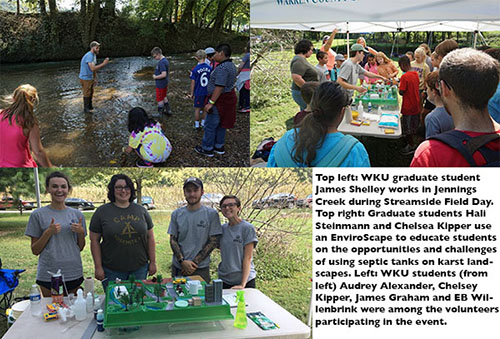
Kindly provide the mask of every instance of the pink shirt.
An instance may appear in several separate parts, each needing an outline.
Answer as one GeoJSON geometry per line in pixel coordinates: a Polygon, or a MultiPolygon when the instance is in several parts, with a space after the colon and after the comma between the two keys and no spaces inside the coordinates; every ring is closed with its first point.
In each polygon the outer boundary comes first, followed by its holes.
{"type": "Polygon", "coordinates": [[[11,126],[8,118],[3,120],[4,116],[0,112],[0,167],[38,167],[32,156],[30,150],[28,137],[24,136],[23,132],[23,128],[17,125],[13,117],[11,126]]]}
{"type": "MultiPolygon", "coordinates": [[[[378,74],[377,65],[376,63],[372,65],[368,63],[366,63],[364,69],[375,74],[378,74]]],[[[375,78],[371,78],[365,77],[365,81],[368,83],[372,84],[376,82],[379,79],[375,78]]]]}

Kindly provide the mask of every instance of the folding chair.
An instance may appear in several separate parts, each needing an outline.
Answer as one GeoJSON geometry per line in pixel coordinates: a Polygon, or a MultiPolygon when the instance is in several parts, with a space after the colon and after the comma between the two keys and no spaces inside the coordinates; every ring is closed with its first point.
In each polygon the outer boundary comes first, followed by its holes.
{"type": "Polygon", "coordinates": [[[19,281],[19,274],[25,271],[23,268],[22,270],[16,269],[0,269],[0,315],[6,318],[6,310],[12,305],[13,292],[18,285],[19,281]]]}

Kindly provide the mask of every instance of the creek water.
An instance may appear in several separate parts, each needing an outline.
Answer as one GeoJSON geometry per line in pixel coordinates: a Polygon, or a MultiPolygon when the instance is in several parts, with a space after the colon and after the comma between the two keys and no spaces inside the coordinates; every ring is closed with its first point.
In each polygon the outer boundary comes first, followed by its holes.
{"type": "MultiPolygon", "coordinates": [[[[168,97],[174,114],[172,117],[160,116],[156,114],[155,83],[151,76],[157,61],[150,57],[134,57],[112,58],[109,64],[97,72],[98,83],[95,89],[93,103],[94,109],[92,113],[84,113],[82,92],[78,77],[80,66],[80,60],[26,64],[14,64],[0,65],[0,95],[10,94],[20,84],[29,83],[38,89],[40,101],[34,110],[40,126],[42,142],[54,166],[132,166],[136,159],[134,155],[125,156],[120,149],[128,143],[127,117],[129,109],[136,106],[142,107],[160,121],[174,149],[172,156],[176,151],[176,144],[187,144],[181,140],[184,133],[195,133],[192,129],[193,113],[192,100],[188,98],[190,82],[189,73],[196,63],[188,54],[181,55],[167,56],[170,64],[168,97]]],[[[168,159],[165,166],[194,165],[204,164],[184,164],[180,161],[168,159]]],[[[235,65],[239,63],[240,58],[236,58],[235,65]]],[[[102,58],[98,57],[98,64],[102,62],[102,58]]],[[[196,139],[195,145],[199,137],[189,139],[196,139]]]]}

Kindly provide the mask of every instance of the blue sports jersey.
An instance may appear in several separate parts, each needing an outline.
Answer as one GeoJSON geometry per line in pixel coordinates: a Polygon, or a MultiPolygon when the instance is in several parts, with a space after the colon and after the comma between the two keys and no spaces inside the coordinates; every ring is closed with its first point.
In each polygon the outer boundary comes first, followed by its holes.
{"type": "Polygon", "coordinates": [[[212,69],[210,66],[203,62],[196,65],[191,72],[190,79],[195,81],[194,96],[207,96],[207,87],[212,69]]]}
{"type": "Polygon", "coordinates": [[[164,70],[166,73],[166,78],[160,79],[156,79],[155,81],[157,89],[158,88],[163,88],[167,87],[168,83],[169,65],[168,61],[165,57],[160,60],[159,61],[155,69],[154,75],[160,75],[164,70]]]}

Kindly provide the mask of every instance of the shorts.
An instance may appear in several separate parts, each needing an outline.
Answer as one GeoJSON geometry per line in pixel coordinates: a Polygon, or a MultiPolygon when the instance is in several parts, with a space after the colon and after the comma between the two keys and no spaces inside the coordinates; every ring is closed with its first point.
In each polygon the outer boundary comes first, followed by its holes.
{"type": "Polygon", "coordinates": [[[419,114],[415,114],[417,115],[403,115],[401,119],[403,134],[406,136],[411,135],[415,135],[417,131],[420,122],[420,118],[419,114]]]}
{"type": "Polygon", "coordinates": [[[197,108],[203,108],[205,105],[207,101],[207,96],[195,96],[194,99],[194,107],[197,108]]]}
{"type": "Polygon", "coordinates": [[[167,94],[168,86],[164,87],[166,88],[156,88],[156,101],[158,102],[162,101],[166,98],[167,94]]]}
{"type": "Polygon", "coordinates": [[[94,80],[85,80],[79,79],[82,86],[83,96],[86,97],[92,97],[93,94],[94,80]]]}
{"type": "MultiPolygon", "coordinates": [[[[66,281],[64,282],[66,286],[67,291],[73,290],[79,287],[80,287],[84,280],[83,276],[79,278],[71,281],[66,281]]],[[[46,288],[50,290],[51,288],[51,282],[48,282],[37,280],[36,281],[37,284],[46,288]]]]}

